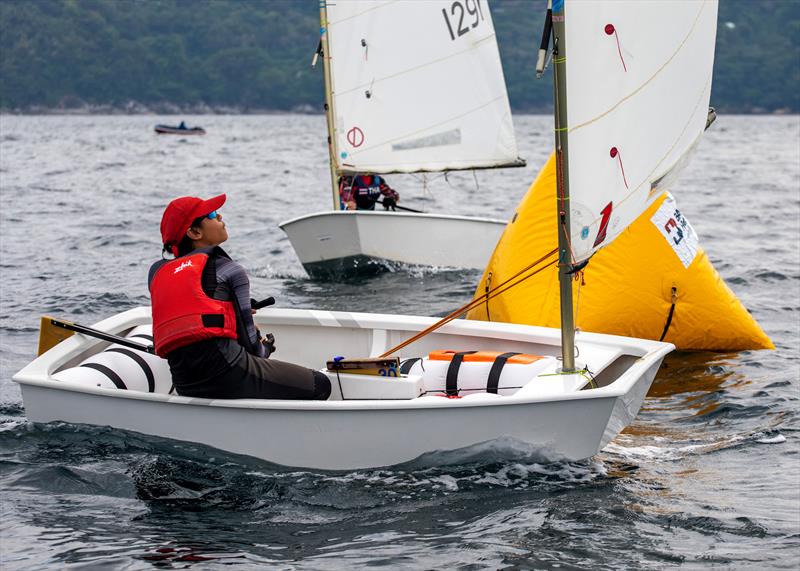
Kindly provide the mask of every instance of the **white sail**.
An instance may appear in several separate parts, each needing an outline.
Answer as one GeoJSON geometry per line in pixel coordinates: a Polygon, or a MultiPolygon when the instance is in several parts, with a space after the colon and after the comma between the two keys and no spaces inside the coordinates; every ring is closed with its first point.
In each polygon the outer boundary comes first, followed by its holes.
{"type": "Polygon", "coordinates": [[[341,0],[327,4],[327,14],[337,167],[338,172],[414,172],[496,167],[520,164],[502,68],[494,30],[487,0],[383,0],[363,1],[341,0]]]}
{"type": "Polygon", "coordinates": [[[642,213],[684,166],[706,125],[712,79],[717,13],[717,0],[615,0],[610,2],[567,0],[565,5],[567,109],[569,129],[568,169],[570,195],[571,239],[574,261],[578,262],[587,258],[597,249],[610,242],[642,213]]]}

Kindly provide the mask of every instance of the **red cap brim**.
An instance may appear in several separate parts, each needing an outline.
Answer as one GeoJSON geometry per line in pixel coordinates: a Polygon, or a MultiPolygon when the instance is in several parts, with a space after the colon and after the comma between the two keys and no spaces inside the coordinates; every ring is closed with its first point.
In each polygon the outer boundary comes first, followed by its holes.
{"type": "MultiPolygon", "coordinates": [[[[224,193],[208,199],[198,204],[192,211],[190,219],[191,220],[204,216],[222,207],[226,200],[226,195],[224,193]]],[[[188,230],[187,226],[186,230],[188,230]]]]}

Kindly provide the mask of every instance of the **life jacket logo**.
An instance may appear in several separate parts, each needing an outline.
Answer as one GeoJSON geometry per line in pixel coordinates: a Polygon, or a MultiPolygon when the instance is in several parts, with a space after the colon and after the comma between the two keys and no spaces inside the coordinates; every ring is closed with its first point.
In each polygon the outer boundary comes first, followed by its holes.
{"type": "Polygon", "coordinates": [[[192,266],[192,261],[190,260],[185,262],[184,262],[174,270],[173,274],[177,274],[178,273],[184,269],[192,266]]]}

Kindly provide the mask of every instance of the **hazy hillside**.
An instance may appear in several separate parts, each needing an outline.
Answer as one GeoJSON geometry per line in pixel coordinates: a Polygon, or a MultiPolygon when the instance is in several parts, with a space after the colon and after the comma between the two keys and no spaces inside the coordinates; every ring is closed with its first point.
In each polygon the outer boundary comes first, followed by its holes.
{"type": "MultiPolygon", "coordinates": [[[[309,66],[318,40],[318,3],[314,0],[0,0],[0,107],[6,111],[42,108],[81,108],[87,105],[110,105],[117,109],[163,111],[182,109],[247,111],[258,110],[321,110],[322,72],[309,66]]],[[[800,0],[721,0],[715,75],[712,103],[724,112],[800,111],[800,0]]],[[[491,0],[512,106],[516,111],[548,110],[551,96],[550,81],[535,81],[533,68],[541,30],[545,0],[491,0]]]]}

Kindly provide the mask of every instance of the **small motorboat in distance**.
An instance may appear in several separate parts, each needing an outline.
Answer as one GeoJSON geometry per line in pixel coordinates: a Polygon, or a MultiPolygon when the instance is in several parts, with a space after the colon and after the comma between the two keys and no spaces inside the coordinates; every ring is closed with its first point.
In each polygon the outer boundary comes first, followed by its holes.
{"type": "Polygon", "coordinates": [[[201,127],[187,127],[183,120],[178,126],[174,126],[159,124],[154,127],[155,132],[158,134],[191,135],[205,135],[206,131],[201,127]]]}

